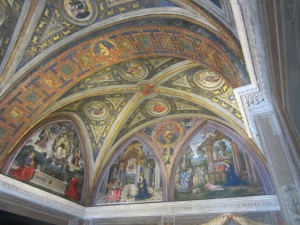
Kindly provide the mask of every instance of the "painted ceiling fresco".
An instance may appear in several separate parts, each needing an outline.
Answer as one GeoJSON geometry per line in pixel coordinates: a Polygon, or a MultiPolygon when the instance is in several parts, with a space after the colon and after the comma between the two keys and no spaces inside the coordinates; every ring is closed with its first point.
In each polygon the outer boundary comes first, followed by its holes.
{"type": "MultiPolygon", "coordinates": [[[[204,199],[271,194],[273,189],[263,158],[253,143],[246,135],[242,116],[234,95],[234,88],[248,84],[249,80],[239,44],[234,35],[216,18],[193,1],[126,0],[84,1],[67,0],[61,1],[47,0],[41,11],[41,15],[23,52],[19,55],[15,73],[7,86],[1,87],[0,110],[0,162],[2,173],[20,181],[78,203],[88,206],[112,204],[123,204],[204,199]]],[[[219,7],[219,1],[213,1],[212,7],[219,7]]]]}
{"type": "Polygon", "coordinates": [[[86,11],[79,14],[71,9],[76,7],[76,3],[73,4],[72,1],[66,0],[61,1],[49,0],[47,3],[37,28],[30,43],[20,66],[25,64],[35,56],[54,44],[66,37],[82,29],[86,26],[103,20],[112,17],[122,14],[137,10],[156,7],[176,7],[176,5],[164,0],[121,0],[123,1],[115,0],[95,1],[87,0],[84,5],[77,1],[78,7],[86,11]]]}

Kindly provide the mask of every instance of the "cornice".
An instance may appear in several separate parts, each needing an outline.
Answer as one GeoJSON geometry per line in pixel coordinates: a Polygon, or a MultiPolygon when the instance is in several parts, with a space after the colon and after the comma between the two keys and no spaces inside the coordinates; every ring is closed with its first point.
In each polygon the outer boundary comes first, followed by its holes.
{"type": "Polygon", "coordinates": [[[115,218],[117,216],[121,218],[130,217],[155,216],[165,216],[186,215],[197,214],[222,213],[233,212],[231,213],[246,212],[262,212],[279,211],[280,209],[277,199],[275,195],[247,197],[238,198],[222,199],[175,202],[150,203],[146,204],[117,205],[113,206],[85,207],[61,198],[23,183],[7,177],[3,175],[0,175],[0,193],[9,196],[14,196],[19,198],[21,202],[28,202],[47,207],[73,216],[82,219],[86,219],[115,218]]]}

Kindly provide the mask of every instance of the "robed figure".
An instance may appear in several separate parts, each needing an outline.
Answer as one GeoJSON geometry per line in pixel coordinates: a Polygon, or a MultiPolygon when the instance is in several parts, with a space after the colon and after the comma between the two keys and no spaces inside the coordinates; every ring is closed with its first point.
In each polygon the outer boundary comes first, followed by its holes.
{"type": "Polygon", "coordinates": [[[33,177],[35,170],[34,160],[35,154],[33,150],[30,150],[28,154],[24,160],[21,166],[17,169],[12,170],[11,173],[12,177],[16,178],[16,179],[24,182],[27,181],[31,180],[33,177]]]}
{"type": "Polygon", "coordinates": [[[79,179],[76,175],[71,179],[70,184],[66,191],[65,192],[65,196],[73,200],[80,200],[80,196],[78,192],[78,186],[77,188],[79,181],[79,179]]]}
{"type": "Polygon", "coordinates": [[[236,186],[247,185],[248,183],[248,182],[243,180],[239,177],[237,175],[235,171],[234,165],[228,162],[225,162],[226,164],[225,170],[226,174],[226,181],[224,185],[225,186],[236,186]]]}
{"type": "Polygon", "coordinates": [[[113,184],[108,184],[108,188],[110,189],[110,193],[108,194],[107,199],[108,202],[117,202],[121,200],[122,189],[122,185],[121,187],[119,179],[115,179],[117,180],[114,180],[113,184]]]}
{"type": "Polygon", "coordinates": [[[139,179],[138,184],[137,182],[138,193],[135,197],[136,200],[147,199],[151,197],[152,196],[148,191],[147,187],[147,183],[146,179],[142,176],[140,176],[139,179]]]}
{"type": "Polygon", "coordinates": [[[180,191],[183,192],[187,192],[191,191],[193,184],[193,179],[192,170],[190,167],[187,171],[182,174],[181,181],[181,187],[180,191]]]}

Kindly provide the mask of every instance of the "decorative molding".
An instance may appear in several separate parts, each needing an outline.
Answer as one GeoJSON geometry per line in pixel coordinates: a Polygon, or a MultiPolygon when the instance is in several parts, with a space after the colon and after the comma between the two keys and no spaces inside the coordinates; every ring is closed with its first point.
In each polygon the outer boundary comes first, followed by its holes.
{"type": "Polygon", "coordinates": [[[130,217],[153,216],[168,216],[197,214],[220,213],[226,213],[230,212],[234,213],[243,212],[262,212],[279,211],[280,209],[276,195],[269,195],[249,197],[235,198],[226,199],[206,200],[182,202],[173,202],[153,203],[143,204],[121,205],[109,206],[89,207],[85,207],[74,203],[59,197],[10,178],[0,174],[0,193],[9,196],[17,197],[21,200],[48,207],[55,210],[83,219],[115,218],[118,211],[118,217],[130,217]]]}
{"type": "Polygon", "coordinates": [[[234,213],[243,212],[276,211],[280,210],[278,202],[276,196],[272,195],[267,196],[260,196],[241,198],[219,199],[217,200],[205,200],[173,202],[155,203],[142,204],[122,205],[110,206],[94,207],[86,208],[86,212],[85,219],[108,218],[116,218],[116,213],[118,218],[124,217],[161,216],[197,215],[201,214],[220,213],[226,213],[230,212],[234,213]]]}

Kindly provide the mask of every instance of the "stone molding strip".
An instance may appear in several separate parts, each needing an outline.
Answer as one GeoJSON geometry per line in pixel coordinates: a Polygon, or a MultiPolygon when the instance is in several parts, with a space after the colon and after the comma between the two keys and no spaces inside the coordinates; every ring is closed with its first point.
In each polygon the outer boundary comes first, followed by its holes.
{"type": "Polygon", "coordinates": [[[108,206],[94,207],[86,208],[85,219],[100,218],[113,218],[117,217],[158,216],[163,216],[194,215],[216,213],[225,213],[232,212],[230,213],[249,212],[274,211],[278,211],[280,210],[276,195],[271,195],[267,196],[266,195],[262,196],[248,197],[236,198],[224,199],[202,200],[188,201],[174,202],[152,203],[142,204],[122,205],[108,206]]]}

